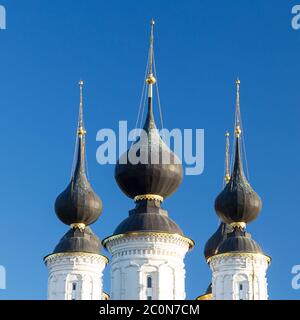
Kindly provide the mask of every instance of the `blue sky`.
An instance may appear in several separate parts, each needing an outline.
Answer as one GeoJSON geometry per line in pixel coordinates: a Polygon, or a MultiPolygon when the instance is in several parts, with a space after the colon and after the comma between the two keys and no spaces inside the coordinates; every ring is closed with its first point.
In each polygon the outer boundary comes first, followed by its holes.
{"type": "MultiPolygon", "coordinates": [[[[149,37],[149,21],[153,17],[156,21],[155,50],[165,128],[205,128],[205,170],[201,176],[186,176],[179,190],[163,204],[170,215],[197,244],[186,258],[187,277],[186,281],[187,297],[193,299],[204,292],[212,276],[203,256],[203,245],[217,227],[218,220],[213,208],[214,200],[222,186],[224,159],[224,131],[233,127],[235,96],[234,82],[238,75],[241,80],[241,103],[251,183],[263,200],[263,210],[259,218],[247,228],[273,260],[268,275],[270,299],[300,298],[300,292],[291,288],[291,267],[300,263],[299,246],[299,122],[300,31],[291,29],[291,8],[297,1],[246,0],[192,1],[76,1],[0,0],[7,10],[7,30],[0,32],[1,181],[0,188],[0,264],[7,268],[7,291],[0,290],[0,299],[45,299],[47,290],[47,271],[42,259],[51,252],[68,228],[56,218],[53,207],[55,199],[69,181],[73,155],[78,106],[78,79],[83,78],[85,82],[85,119],[88,132],[87,147],[89,170],[92,185],[104,202],[104,212],[93,228],[102,239],[111,234],[119,222],[126,217],[133,204],[118,188],[113,177],[114,165],[101,166],[96,163],[96,132],[103,127],[117,129],[119,120],[128,120],[131,129],[135,125],[146,61],[149,37]]],[[[109,275],[107,270],[104,288],[109,289],[109,275]]]]}

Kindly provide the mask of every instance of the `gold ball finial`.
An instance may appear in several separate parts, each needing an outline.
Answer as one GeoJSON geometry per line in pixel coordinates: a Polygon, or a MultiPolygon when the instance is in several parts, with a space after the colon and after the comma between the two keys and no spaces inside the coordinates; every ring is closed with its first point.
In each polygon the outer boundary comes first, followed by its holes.
{"type": "Polygon", "coordinates": [[[84,83],[83,80],[80,80],[79,82],[79,86],[81,86],[82,87],[84,83]]]}
{"type": "Polygon", "coordinates": [[[155,24],[155,21],[152,17],[150,24],[152,26],[156,25],[155,24]]]}
{"type": "Polygon", "coordinates": [[[147,78],[146,81],[146,82],[148,85],[152,85],[156,83],[156,79],[152,73],[150,73],[147,78]]]}
{"type": "Polygon", "coordinates": [[[242,131],[239,125],[236,127],[236,134],[237,138],[239,138],[242,132],[242,131]]]}
{"type": "Polygon", "coordinates": [[[78,136],[82,137],[83,136],[86,134],[86,131],[81,125],[78,129],[77,134],[78,132],[78,136]]]}
{"type": "Polygon", "coordinates": [[[225,137],[229,137],[230,135],[228,131],[226,131],[225,136],[225,137]]]}
{"type": "Polygon", "coordinates": [[[225,179],[226,184],[228,184],[229,183],[231,178],[229,174],[226,174],[225,179]]]}
{"type": "Polygon", "coordinates": [[[236,81],[236,85],[240,86],[239,85],[241,84],[241,80],[240,82],[239,77],[236,81]]]}

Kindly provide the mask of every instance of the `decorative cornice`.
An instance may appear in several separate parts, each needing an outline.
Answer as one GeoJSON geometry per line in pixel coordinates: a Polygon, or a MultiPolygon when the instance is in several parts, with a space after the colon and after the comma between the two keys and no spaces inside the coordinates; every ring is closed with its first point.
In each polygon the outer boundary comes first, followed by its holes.
{"type": "Polygon", "coordinates": [[[142,194],[144,195],[139,195],[135,196],[134,201],[136,202],[144,200],[151,200],[163,202],[164,198],[162,196],[154,194],[142,194]]]}
{"type": "Polygon", "coordinates": [[[270,265],[271,261],[271,257],[267,255],[259,253],[253,253],[235,252],[229,252],[227,253],[217,254],[206,259],[208,264],[215,258],[232,257],[240,257],[238,256],[245,257],[249,257],[253,258],[254,257],[258,257],[265,258],[270,265]]]}
{"type": "Polygon", "coordinates": [[[109,263],[109,259],[105,256],[100,254],[89,253],[85,252],[66,252],[64,253],[58,253],[50,254],[44,257],[44,263],[46,263],[56,258],[60,257],[81,256],[79,257],[86,256],[95,257],[104,259],[105,263],[107,264],[109,263]]]}
{"type": "Polygon", "coordinates": [[[179,234],[168,233],[158,232],[127,232],[129,233],[114,235],[106,238],[102,241],[102,245],[106,248],[107,243],[115,240],[127,238],[138,237],[157,236],[157,237],[170,238],[181,240],[189,244],[189,250],[190,250],[194,247],[195,243],[192,239],[183,236],[179,234]]]}

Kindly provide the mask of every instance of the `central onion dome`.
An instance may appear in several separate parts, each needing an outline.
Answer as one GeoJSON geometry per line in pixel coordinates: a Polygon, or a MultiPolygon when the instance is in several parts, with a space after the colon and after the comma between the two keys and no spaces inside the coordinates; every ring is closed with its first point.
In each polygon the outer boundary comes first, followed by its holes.
{"type": "Polygon", "coordinates": [[[179,226],[169,217],[167,211],[161,207],[161,203],[168,197],[174,193],[181,183],[183,178],[183,169],[180,160],[170,149],[160,136],[155,121],[153,111],[153,85],[157,82],[152,70],[153,62],[153,32],[154,22],[152,19],[151,24],[151,34],[148,67],[148,75],[145,82],[147,89],[142,91],[144,95],[142,101],[146,101],[148,97],[148,108],[145,122],[138,138],[124,154],[119,159],[115,167],[115,178],[117,183],[120,188],[129,198],[134,199],[136,205],[134,209],[130,210],[128,217],[122,221],[114,231],[113,235],[136,233],[168,233],[183,236],[183,233],[179,226]]]}
{"type": "Polygon", "coordinates": [[[229,182],[215,200],[215,209],[218,215],[222,220],[224,222],[229,224],[234,223],[248,223],[254,220],[258,215],[262,207],[262,202],[260,198],[250,185],[245,176],[240,153],[240,140],[237,136],[236,143],[236,150],[234,168],[229,182]]]}
{"type": "Polygon", "coordinates": [[[85,170],[85,136],[86,132],[83,126],[82,101],[82,87],[83,83],[81,80],[80,85],[80,111],[78,131],[78,141],[77,160],[75,169],[70,182],[66,189],[57,197],[55,204],[55,210],[58,217],[62,222],[68,225],[77,225],[86,226],[95,222],[99,217],[102,211],[102,202],[92,188],[87,178],[85,170]]]}
{"type": "Polygon", "coordinates": [[[142,134],[138,140],[120,159],[116,165],[115,170],[115,177],[118,184],[122,191],[129,197],[136,201],[136,208],[130,211],[129,215],[115,230],[114,235],[132,232],[162,232],[183,235],[183,233],[179,226],[169,217],[167,212],[161,208],[161,202],[175,191],[181,183],[183,176],[183,170],[179,160],[176,155],[172,152],[162,140],[157,131],[152,110],[152,97],[149,97],[148,108],[148,113],[144,128],[145,135],[142,134]],[[129,161],[134,158],[136,154],[142,161],[134,164],[129,161]],[[125,163],[127,158],[129,163],[125,163]],[[155,163],[151,163],[154,159],[155,163]]]}
{"type": "Polygon", "coordinates": [[[164,199],[171,195],[178,187],[181,183],[183,176],[183,170],[179,159],[168,147],[161,138],[156,127],[152,107],[152,99],[150,96],[148,103],[148,112],[145,124],[141,136],[126,153],[121,156],[115,168],[115,178],[122,191],[129,197],[133,199],[140,195],[159,195],[164,199]],[[138,163],[133,163],[132,159],[137,158],[138,156],[140,160],[138,163]]]}
{"type": "Polygon", "coordinates": [[[151,24],[151,31],[148,68],[148,75],[146,82],[148,89],[148,111],[146,120],[143,129],[139,138],[120,158],[115,168],[115,178],[121,190],[129,197],[136,200],[149,199],[151,198],[162,201],[175,192],[178,187],[181,183],[183,176],[183,171],[181,163],[177,156],[173,153],[163,141],[159,134],[155,123],[152,104],[153,86],[156,82],[153,72],[153,44],[154,38],[153,34],[154,22],[152,19],[151,24]]]}

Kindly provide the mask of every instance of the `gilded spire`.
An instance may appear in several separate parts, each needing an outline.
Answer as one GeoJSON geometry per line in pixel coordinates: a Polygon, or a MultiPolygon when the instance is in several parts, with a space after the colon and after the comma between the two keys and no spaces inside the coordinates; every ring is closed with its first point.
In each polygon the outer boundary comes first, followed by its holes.
{"type": "Polygon", "coordinates": [[[79,137],[85,136],[86,132],[85,127],[84,129],[83,116],[83,81],[81,80],[79,81],[80,93],[80,98],[79,115],[79,120],[78,129],[77,133],[79,137]]]}
{"type": "Polygon", "coordinates": [[[148,76],[146,80],[147,85],[149,85],[148,97],[152,97],[152,85],[156,83],[156,79],[153,74],[153,54],[154,36],[154,29],[155,21],[152,19],[150,24],[151,28],[150,39],[149,58],[149,69],[148,76]]]}
{"type": "Polygon", "coordinates": [[[241,124],[240,107],[240,83],[241,83],[239,79],[237,79],[236,82],[236,118],[235,129],[236,137],[239,138],[240,138],[242,132],[241,128],[241,124]]]}
{"type": "Polygon", "coordinates": [[[230,176],[229,159],[229,155],[230,149],[229,151],[230,146],[229,137],[230,135],[228,131],[227,130],[225,135],[226,139],[226,143],[225,160],[225,180],[226,184],[228,184],[230,180],[230,176]]]}

